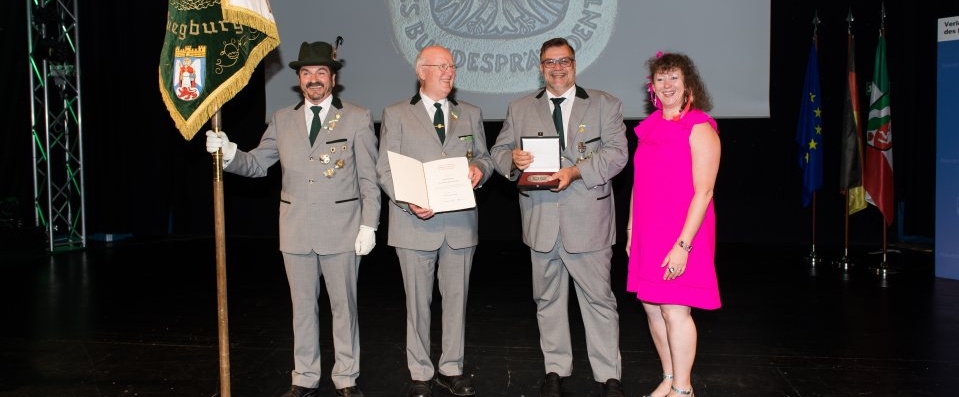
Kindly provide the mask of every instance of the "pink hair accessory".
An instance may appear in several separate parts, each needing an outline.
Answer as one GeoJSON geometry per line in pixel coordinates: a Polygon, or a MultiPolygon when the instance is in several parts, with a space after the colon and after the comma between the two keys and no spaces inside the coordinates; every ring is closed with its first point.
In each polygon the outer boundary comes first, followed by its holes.
{"type": "MultiPolygon", "coordinates": [[[[662,109],[662,104],[658,100],[655,95],[653,88],[652,80],[651,76],[647,76],[647,88],[650,98],[650,99],[654,106],[658,109],[662,109]]],[[[656,59],[662,57],[664,54],[660,49],[655,55],[656,59]]]]}

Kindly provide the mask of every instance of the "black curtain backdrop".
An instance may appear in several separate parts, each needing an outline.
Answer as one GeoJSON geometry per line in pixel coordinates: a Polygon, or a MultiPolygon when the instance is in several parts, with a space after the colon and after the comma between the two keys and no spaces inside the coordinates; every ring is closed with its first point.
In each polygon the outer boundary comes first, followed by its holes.
{"type": "MultiPolygon", "coordinates": [[[[205,152],[203,131],[189,142],[178,133],[159,95],[157,71],[166,18],[166,2],[138,2],[136,13],[120,0],[79,1],[81,93],[84,141],[87,233],[129,233],[141,237],[172,235],[212,235],[212,158],[205,152]]],[[[801,207],[801,178],[794,139],[814,13],[819,15],[819,54],[824,113],[825,181],[817,196],[817,245],[840,247],[843,243],[843,198],[838,192],[839,149],[845,77],[847,13],[855,15],[856,60],[864,125],[868,103],[866,88],[871,80],[880,20],[880,2],[848,1],[772,2],[770,118],[718,120],[723,152],[715,196],[720,242],[810,244],[812,219],[811,209],[801,207]]],[[[885,6],[894,138],[895,201],[900,210],[889,233],[891,242],[931,242],[934,233],[936,52],[937,18],[959,15],[959,3],[917,7],[911,1],[886,1],[885,6]]],[[[30,104],[26,1],[12,0],[3,16],[0,37],[14,62],[4,62],[7,79],[0,80],[0,90],[9,98],[2,117],[0,211],[6,229],[34,225],[33,161],[31,157],[30,104]]],[[[226,228],[228,235],[277,236],[279,169],[275,166],[268,177],[255,179],[225,175],[226,228]]],[[[247,87],[223,108],[224,129],[243,150],[255,147],[262,133],[264,116],[263,72],[257,70],[247,87]]],[[[499,175],[478,192],[482,237],[489,239],[520,239],[519,218],[515,188],[499,175]]],[[[873,206],[850,217],[850,243],[878,247],[882,240],[882,217],[873,206]]],[[[621,230],[627,210],[632,173],[631,164],[614,180],[621,230]]],[[[486,122],[488,142],[493,143],[502,123],[486,122]]],[[[636,79],[643,79],[645,55],[632,54],[637,65],[636,79]]],[[[626,120],[632,150],[636,145],[632,129],[640,120],[626,120]]],[[[285,37],[281,40],[314,41],[314,37],[285,37]]],[[[413,93],[386,93],[400,100],[413,93]]],[[[294,87],[296,80],[292,71],[285,77],[294,87]]],[[[469,102],[468,92],[459,97],[469,102]]]]}

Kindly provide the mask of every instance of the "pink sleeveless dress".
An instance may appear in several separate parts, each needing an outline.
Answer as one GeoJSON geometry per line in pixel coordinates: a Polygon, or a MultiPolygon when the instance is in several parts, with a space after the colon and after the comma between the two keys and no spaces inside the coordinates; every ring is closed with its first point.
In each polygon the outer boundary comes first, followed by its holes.
{"type": "Polygon", "coordinates": [[[716,121],[700,110],[691,110],[678,121],[664,120],[661,110],[657,110],[637,126],[634,130],[638,138],[638,145],[633,158],[634,168],[632,235],[628,264],[626,291],[636,293],[640,301],[661,304],[676,304],[705,309],[718,309],[721,305],[714,263],[715,241],[715,217],[713,203],[709,204],[703,223],[691,243],[692,248],[684,275],[670,281],[663,280],[665,269],[659,266],[676,242],[684,223],[693,192],[691,157],[689,138],[694,125],[707,122],[718,131],[716,121]]]}

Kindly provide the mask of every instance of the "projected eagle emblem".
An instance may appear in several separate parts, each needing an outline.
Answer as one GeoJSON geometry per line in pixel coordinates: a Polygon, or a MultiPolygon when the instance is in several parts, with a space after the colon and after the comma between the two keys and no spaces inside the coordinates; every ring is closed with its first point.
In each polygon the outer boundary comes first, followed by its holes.
{"type": "Polygon", "coordinates": [[[438,26],[449,34],[474,37],[488,37],[502,39],[517,38],[548,31],[560,23],[569,6],[568,1],[530,0],[433,0],[432,16],[438,26]]]}
{"type": "Polygon", "coordinates": [[[457,67],[457,87],[461,90],[485,93],[510,93],[530,91],[541,86],[539,71],[539,49],[543,42],[554,37],[565,37],[576,51],[578,72],[586,70],[604,49],[614,29],[618,0],[584,1],[548,0],[386,0],[393,26],[393,43],[411,66],[420,49],[432,44],[440,44],[450,49],[457,67]]]}

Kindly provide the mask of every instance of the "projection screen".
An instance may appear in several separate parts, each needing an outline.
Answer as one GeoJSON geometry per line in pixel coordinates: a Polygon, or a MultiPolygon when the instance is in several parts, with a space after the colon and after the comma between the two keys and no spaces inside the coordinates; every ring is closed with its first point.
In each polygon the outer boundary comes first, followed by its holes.
{"type": "Polygon", "coordinates": [[[687,53],[695,61],[714,99],[714,118],[760,118],[769,116],[770,0],[702,0],[657,2],[642,0],[341,0],[337,1],[271,1],[282,45],[268,58],[266,73],[266,118],[277,109],[299,102],[296,76],[287,64],[296,59],[302,42],[344,40],[336,56],[345,63],[337,77],[341,98],[370,108],[378,122],[385,106],[408,99],[415,93],[416,81],[412,66],[418,50],[429,44],[441,44],[452,50],[457,68],[456,97],[482,107],[486,120],[503,120],[508,102],[542,86],[538,66],[540,45],[552,37],[566,37],[576,49],[578,85],[610,92],[624,101],[625,119],[645,118],[645,61],[658,51],[687,53]]]}

